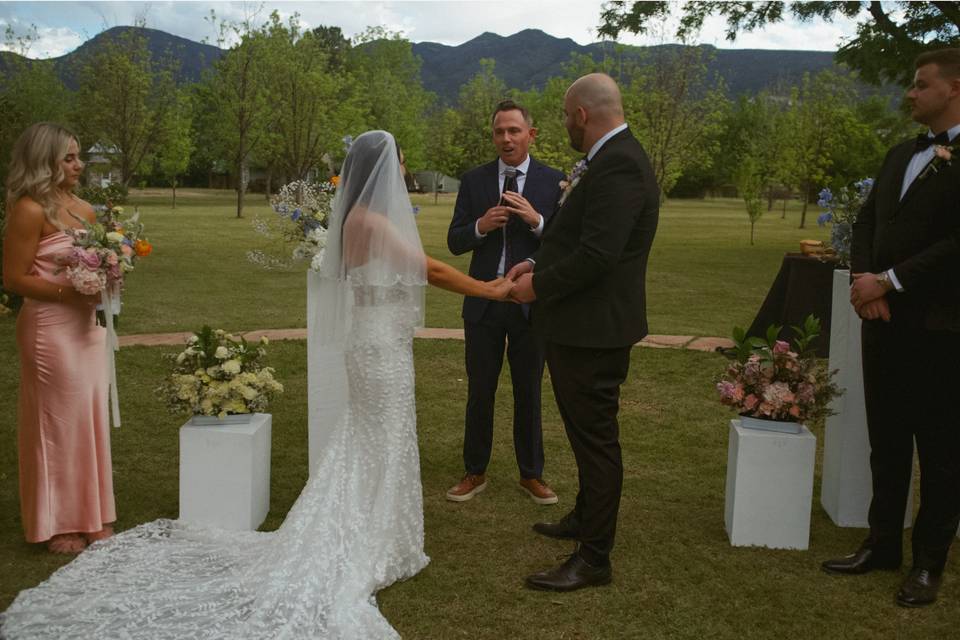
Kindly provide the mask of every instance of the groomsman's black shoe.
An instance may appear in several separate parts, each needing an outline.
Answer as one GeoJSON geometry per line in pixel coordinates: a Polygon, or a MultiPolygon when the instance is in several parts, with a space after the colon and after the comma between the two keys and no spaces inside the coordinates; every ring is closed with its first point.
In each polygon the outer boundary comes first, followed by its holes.
{"type": "Polygon", "coordinates": [[[820,565],[824,571],[831,574],[854,575],[861,575],[876,570],[899,570],[901,559],[881,554],[869,547],[862,547],[854,553],[841,558],[826,560],[820,565]]]}
{"type": "Polygon", "coordinates": [[[579,527],[572,516],[572,511],[555,523],[548,523],[544,522],[536,523],[532,527],[535,532],[548,537],[559,539],[576,540],[579,536],[579,527]]]}
{"type": "Polygon", "coordinates": [[[941,575],[926,569],[913,568],[896,595],[896,604],[905,607],[921,607],[929,605],[935,602],[941,582],[941,575]]]}
{"type": "Polygon", "coordinates": [[[527,576],[525,582],[526,586],[531,589],[563,592],[575,590],[586,587],[604,585],[610,583],[612,578],[612,569],[609,563],[600,567],[594,567],[582,559],[578,553],[575,552],[569,556],[565,562],[554,568],[527,576]]]}

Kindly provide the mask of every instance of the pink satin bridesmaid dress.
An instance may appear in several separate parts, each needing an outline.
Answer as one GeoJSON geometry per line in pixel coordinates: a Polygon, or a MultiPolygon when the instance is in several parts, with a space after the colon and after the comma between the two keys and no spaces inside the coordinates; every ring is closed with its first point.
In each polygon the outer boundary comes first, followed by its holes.
{"type": "MultiPolygon", "coordinates": [[[[96,325],[94,309],[76,305],[25,299],[17,320],[16,335],[19,350],[21,375],[18,406],[18,446],[21,513],[27,542],[43,542],[58,534],[96,532],[116,519],[112,480],[105,355],[105,329],[96,325]]],[[[71,247],[73,241],[66,233],[58,232],[41,238],[31,273],[66,288],[71,287],[65,273],[54,273],[59,268],[56,259],[71,247]]]]}

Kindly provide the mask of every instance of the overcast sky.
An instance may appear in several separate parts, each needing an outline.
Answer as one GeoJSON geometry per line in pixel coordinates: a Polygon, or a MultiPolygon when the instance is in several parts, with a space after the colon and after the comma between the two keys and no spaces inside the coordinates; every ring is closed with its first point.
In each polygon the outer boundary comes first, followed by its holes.
{"type": "MultiPolygon", "coordinates": [[[[393,31],[400,31],[413,42],[432,41],[456,46],[488,31],[507,36],[527,28],[535,28],[557,37],[568,37],[583,45],[598,40],[595,33],[603,0],[425,0],[399,2],[369,1],[353,2],[331,1],[297,2],[127,2],[0,2],[0,31],[11,25],[18,34],[36,24],[40,37],[29,53],[30,57],[43,58],[63,55],[106,28],[133,24],[142,18],[147,26],[194,40],[215,42],[215,30],[205,18],[213,9],[218,17],[238,21],[262,8],[257,16],[261,21],[274,9],[285,17],[297,12],[308,29],[320,25],[338,25],[347,36],[353,36],[371,25],[381,25],[393,31]]],[[[804,24],[788,21],[755,33],[741,35],[733,44],[723,39],[723,21],[715,20],[704,29],[699,42],[730,48],[835,50],[842,39],[855,36],[855,24],[849,19],[827,24],[819,20],[804,24]]],[[[620,41],[631,44],[656,44],[661,38],[625,36],[620,41]]]]}

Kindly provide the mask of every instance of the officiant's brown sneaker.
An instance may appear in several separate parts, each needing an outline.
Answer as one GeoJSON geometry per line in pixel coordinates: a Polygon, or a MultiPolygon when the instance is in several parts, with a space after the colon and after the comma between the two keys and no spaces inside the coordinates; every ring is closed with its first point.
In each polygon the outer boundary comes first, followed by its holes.
{"type": "Polygon", "coordinates": [[[446,496],[447,500],[458,502],[468,501],[486,488],[487,484],[485,474],[471,474],[467,473],[459,483],[447,491],[446,496]]]}
{"type": "Polygon", "coordinates": [[[521,479],[519,483],[521,488],[528,494],[535,503],[542,505],[550,505],[558,503],[558,498],[553,490],[539,479],[535,478],[529,479],[521,479]]]}

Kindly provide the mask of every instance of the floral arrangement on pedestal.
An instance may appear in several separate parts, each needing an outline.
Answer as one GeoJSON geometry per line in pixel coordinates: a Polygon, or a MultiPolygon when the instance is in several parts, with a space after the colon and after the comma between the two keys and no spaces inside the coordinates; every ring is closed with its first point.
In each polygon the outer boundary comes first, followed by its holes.
{"type": "Polygon", "coordinates": [[[266,409],[272,399],[283,392],[283,386],[273,377],[274,369],[263,364],[268,340],[264,336],[257,345],[250,345],[243,337],[237,338],[221,330],[205,326],[188,339],[186,348],[175,356],[169,356],[175,360],[172,373],[156,391],[172,413],[223,417],[227,415],[261,412],[266,409]]]}
{"type": "Polygon", "coordinates": [[[741,415],[767,420],[801,423],[818,420],[832,414],[828,404],[843,391],[832,381],[836,371],[830,371],[826,361],[815,356],[810,344],[820,335],[820,321],[810,314],[804,321],[803,325],[791,327],[796,335],[792,345],[778,338],[782,327],[770,326],[764,338],[746,336],[746,332],[739,327],[734,330],[734,349],[735,361],[727,367],[716,386],[722,404],[732,407],[741,415]]]}
{"type": "Polygon", "coordinates": [[[295,181],[283,186],[271,199],[271,207],[276,215],[268,217],[257,216],[252,224],[258,233],[272,239],[277,239],[285,245],[293,244],[289,259],[260,250],[248,251],[247,256],[249,261],[268,269],[290,267],[293,262],[307,261],[313,270],[319,270],[326,241],[327,226],[338,179],[335,175],[330,181],[323,182],[295,181]]]}
{"type": "Polygon", "coordinates": [[[8,295],[4,293],[0,289],[0,316],[4,315],[8,315],[12,313],[12,310],[8,306],[10,302],[8,295]]]}
{"type": "Polygon", "coordinates": [[[831,235],[830,242],[835,254],[842,265],[849,265],[852,236],[852,226],[873,185],[874,180],[868,177],[856,182],[850,187],[843,187],[834,195],[829,188],[824,188],[819,194],[818,205],[826,211],[818,217],[817,221],[820,226],[831,223],[831,235]]]}

